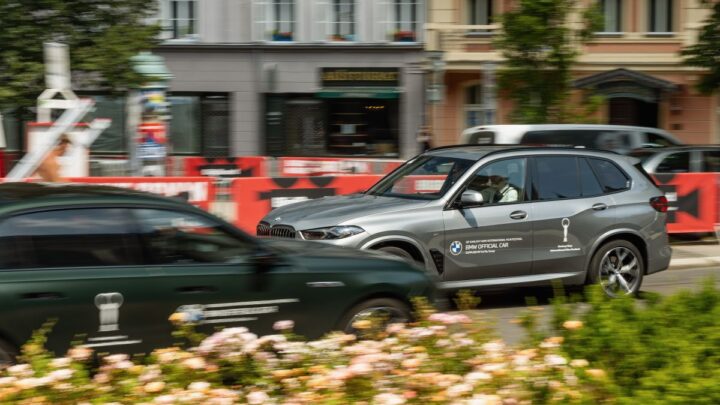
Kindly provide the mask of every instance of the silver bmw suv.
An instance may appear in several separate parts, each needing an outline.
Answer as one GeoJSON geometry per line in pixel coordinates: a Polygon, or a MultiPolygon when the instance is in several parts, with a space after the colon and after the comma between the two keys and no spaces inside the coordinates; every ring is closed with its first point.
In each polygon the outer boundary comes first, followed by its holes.
{"type": "Polygon", "coordinates": [[[466,145],[433,149],[410,160],[362,194],[330,197],[298,203],[275,209],[258,224],[257,235],[318,241],[337,245],[384,251],[416,262],[440,277],[439,287],[447,289],[538,285],[561,279],[565,285],[600,283],[608,295],[637,294],[644,276],[667,269],[671,255],[665,226],[668,201],[634,158],[607,152],[567,148],[505,148],[466,145]]]}

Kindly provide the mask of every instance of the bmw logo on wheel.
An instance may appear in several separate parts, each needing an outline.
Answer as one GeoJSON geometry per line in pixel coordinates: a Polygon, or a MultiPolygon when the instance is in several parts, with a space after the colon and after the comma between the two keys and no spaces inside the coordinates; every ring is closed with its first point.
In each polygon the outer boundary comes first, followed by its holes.
{"type": "Polygon", "coordinates": [[[462,243],[459,241],[453,241],[450,245],[450,252],[454,255],[459,255],[462,251],[462,247],[463,249],[462,243]]]}

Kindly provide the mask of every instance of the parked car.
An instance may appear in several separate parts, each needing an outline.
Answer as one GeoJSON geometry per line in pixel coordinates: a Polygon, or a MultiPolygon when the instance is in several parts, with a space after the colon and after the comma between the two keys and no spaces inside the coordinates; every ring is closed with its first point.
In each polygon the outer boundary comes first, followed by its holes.
{"type": "Polygon", "coordinates": [[[661,150],[651,149],[644,149],[631,152],[631,155],[640,159],[645,170],[649,173],[655,174],[678,173],[711,172],[720,172],[720,145],[703,146],[699,145],[688,145],[690,146],[666,148],[661,150]]]}
{"type": "Polygon", "coordinates": [[[247,235],[228,223],[184,202],[144,193],[108,187],[83,185],[54,186],[20,183],[0,184],[0,273],[0,360],[8,362],[34,330],[50,319],[57,320],[49,336],[48,347],[61,354],[73,340],[80,339],[85,346],[104,351],[143,352],[172,343],[170,315],[177,312],[197,323],[201,331],[212,332],[216,327],[245,326],[255,333],[272,333],[274,321],[293,319],[296,332],[313,338],[333,329],[352,331],[352,322],[363,317],[380,314],[389,320],[406,321],[410,316],[410,298],[417,295],[432,298],[434,284],[423,270],[393,256],[318,243],[311,245],[294,241],[262,241],[247,235]]]}
{"type": "Polygon", "coordinates": [[[642,169],[637,159],[608,152],[569,148],[489,147],[465,145],[433,149],[410,160],[362,194],[330,197],[292,204],[274,210],[258,223],[257,235],[278,238],[316,240],[335,245],[385,251],[422,264],[428,272],[439,274],[441,289],[537,285],[559,280],[569,285],[600,283],[609,295],[638,293],[643,276],[667,269],[671,253],[665,228],[667,199],[642,169]]]}
{"type": "Polygon", "coordinates": [[[655,148],[682,145],[680,141],[666,131],[656,128],[629,126],[606,125],[564,124],[544,124],[542,125],[490,125],[468,128],[462,132],[460,143],[465,144],[512,144],[558,146],[582,146],[589,148],[608,150],[624,154],[639,148],[655,148]]]}

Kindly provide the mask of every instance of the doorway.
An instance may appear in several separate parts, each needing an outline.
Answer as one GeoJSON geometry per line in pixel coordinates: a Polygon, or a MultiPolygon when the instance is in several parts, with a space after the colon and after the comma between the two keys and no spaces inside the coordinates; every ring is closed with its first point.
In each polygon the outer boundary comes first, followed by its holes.
{"type": "Polygon", "coordinates": [[[648,102],[634,98],[624,97],[617,97],[609,99],[609,112],[608,123],[616,125],[626,125],[650,127],[659,127],[658,118],[658,104],[653,102],[648,102]]]}

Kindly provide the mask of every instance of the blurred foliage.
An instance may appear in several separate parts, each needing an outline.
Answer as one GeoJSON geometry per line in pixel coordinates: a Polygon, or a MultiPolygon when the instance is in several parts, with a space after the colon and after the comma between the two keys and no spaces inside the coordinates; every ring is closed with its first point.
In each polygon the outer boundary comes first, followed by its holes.
{"type": "Polygon", "coordinates": [[[710,94],[720,87],[720,57],[720,2],[706,0],[701,2],[711,9],[711,14],[705,21],[699,33],[697,43],[684,48],[681,52],[686,65],[706,69],[708,70],[707,74],[702,75],[697,84],[698,90],[705,94],[710,94]]]}
{"type": "Polygon", "coordinates": [[[560,123],[581,120],[598,109],[596,99],[584,99],[586,114],[577,117],[578,104],[568,102],[571,89],[571,68],[579,52],[579,47],[591,39],[593,33],[602,29],[602,15],[599,8],[599,2],[585,8],[577,7],[577,0],[520,0],[517,8],[501,15],[498,22],[502,24],[502,29],[494,43],[495,47],[500,50],[506,61],[503,69],[498,72],[500,88],[514,104],[512,121],[518,123],[560,123]]]}
{"type": "MultiPolygon", "coordinates": [[[[665,298],[653,294],[641,302],[628,297],[607,299],[598,287],[588,291],[588,308],[580,311],[579,317],[583,321],[566,321],[563,333],[564,341],[563,348],[570,357],[587,359],[591,364],[608,371],[608,376],[620,390],[618,394],[624,403],[681,404],[689,403],[712,404],[720,403],[720,292],[709,279],[700,290],[694,292],[684,291],[665,298]]],[[[564,302],[557,304],[561,311],[557,324],[571,317],[564,302]]]]}
{"type": "Polygon", "coordinates": [[[36,105],[36,99],[45,88],[43,42],[60,42],[68,45],[70,49],[71,68],[75,86],[104,91],[121,91],[140,82],[140,78],[132,69],[129,59],[140,51],[149,50],[155,45],[159,27],[146,22],[155,14],[155,2],[140,0],[35,0],[31,1],[9,0],[0,0],[0,108],[21,108],[21,113],[27,114],[27,109],[36,105]]]}

